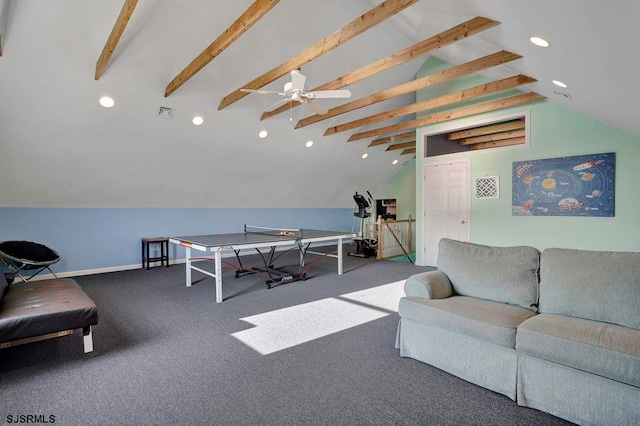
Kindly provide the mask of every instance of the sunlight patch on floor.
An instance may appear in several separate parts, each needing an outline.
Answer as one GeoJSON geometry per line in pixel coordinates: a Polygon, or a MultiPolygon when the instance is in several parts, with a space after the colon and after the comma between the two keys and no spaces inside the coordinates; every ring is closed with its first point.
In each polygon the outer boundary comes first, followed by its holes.
{"type": "Polygon", "coordinates": [[[399,299],[405,296],[404,291],[404,284],[406,280],[396,282],[387,284],[360,291],[349,293],[341,296],[341,298],[349,299],[357,302],[384,309],[390,311],[397,312],[398,310],[399,299]]]}
{"type": "Polygon", "coordinates": [[[231,334],[236,338],[261,354],[266,355],[357,326],[389,315],[389,311],[397,311],[398,302],[400,297],[404,296],[403,288],[404,281],[388,284],[369,289],[346,294],[339,297],[352,300],[359,303],[354,303],[336,298],[329,298],[277,310],[240,319],[256,327],[231,334]]]}

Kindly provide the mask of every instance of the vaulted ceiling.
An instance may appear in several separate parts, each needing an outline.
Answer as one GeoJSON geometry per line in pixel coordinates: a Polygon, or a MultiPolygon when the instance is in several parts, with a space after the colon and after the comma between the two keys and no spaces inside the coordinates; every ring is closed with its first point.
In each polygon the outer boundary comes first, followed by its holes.
{"type": "Polygon", "coordinates": [[[411,132],[415,127],[452,116],[448,113],[417,118],[415,114],[430,108],[456,108],[457,102],[516,87],[526,94],[456,112],[459,116],[544,98],[640,136],[634,102],[640,91],[634,76],[640,68],[632,34],[640,5],[629,2],[614,8],[595,0],[542,1],[420,0],[325,0],[223,0],[138,0],[0,0],[0,178],[9,182],[0,205],[19,206],[318,207],[351,207],[354,191],[377,190],[394,175],[414,151],[411,132]],[[354,94],[350,100],[318,99],[330,113],[316,116],[309,108],[285,106],[273,112],[263,112],[279,98],[240,92],[242,88],[282,91],[290,70],[299,68],[307,78],[308,89],[348,89],[354,94]],[[480,72],[492,82],[416,103],[414,91],[466,73],[480,72]],[[416,73],[429,53],[456,66],[438,76],[416,81],[416,73]],[[535,34],[551,41],[551,48],[540,49],[528,41],[535,34]],[[101,108],[96,100],[107,94],[116,100],[113,109],[101,108]],[[161,106],[173,109],[172,119],[158,117],[161,106]],[[570,85],[563,89],[550,83],[554,78],[570,85]],[[195,127],[191,121],[198,114],[205,122],[195,127]],[[257,136],[261,129],[269,132],[264,140],[257,136]]]}

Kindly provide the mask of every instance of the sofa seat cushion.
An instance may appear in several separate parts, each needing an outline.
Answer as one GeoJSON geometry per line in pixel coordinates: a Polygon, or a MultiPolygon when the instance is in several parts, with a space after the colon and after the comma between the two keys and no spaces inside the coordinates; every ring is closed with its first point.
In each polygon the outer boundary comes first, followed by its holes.
{"type": "Polygon", "coordinates": [[[448,298],[432,300],[414,297],[405,297],[400,299],[399,308],[399,313],[401,317],[475,338],[500,346],[512,349],[515,347],[516,335],[516,328],[520,323],[536,314],[528,309],[516,306],[464,296],[453,296],[448,298]]]}
{"type": "Polygon", "coordinates": [[[640,331],[638,330],[614,324],[552,314],[540,314],[525,321],[518,326],[516,348],[519,352],[569,367],[574,368],[634,386],[640,387],[640,331]]]}
{"type": "Polygon", "coordinates": [[[42,335],[62,331],[86,327],[98,324],[98,315],[95,302],[88,296],[73,279],[55,279],[9,285],[0,303],[0,342],[6,342],[18,339],[42,335]]]}

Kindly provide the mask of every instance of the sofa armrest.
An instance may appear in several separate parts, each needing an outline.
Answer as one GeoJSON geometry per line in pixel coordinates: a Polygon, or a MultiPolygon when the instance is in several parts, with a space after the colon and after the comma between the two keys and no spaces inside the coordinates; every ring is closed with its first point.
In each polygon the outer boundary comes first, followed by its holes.
{"type": "Polygon", "coordinates": [[[453,288],[447,275],[440,271],[430,271],[422,273],[416,274],[408,278],[404,286],[404,290],[407,297],[418,297],[426,299],[442,299],[447,298],[453,295],[453,288]]]}

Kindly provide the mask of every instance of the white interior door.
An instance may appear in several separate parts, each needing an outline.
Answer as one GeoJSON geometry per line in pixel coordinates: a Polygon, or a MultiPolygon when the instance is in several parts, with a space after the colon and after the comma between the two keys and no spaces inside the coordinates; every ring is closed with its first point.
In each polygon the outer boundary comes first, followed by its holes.
{"type": "Polygon", "coordinates": [[[459,162],[445,163],[434,165],[428,165],[424,167],[424,186],[425,190],[424,199],[424,261],[427,266],[437,266],[438,244],[441,238],[449,238],[464,241],[469,241],[470,219],[470,202],[469,195],[470,191],[469,164],[468,160],[459,162]]]}

